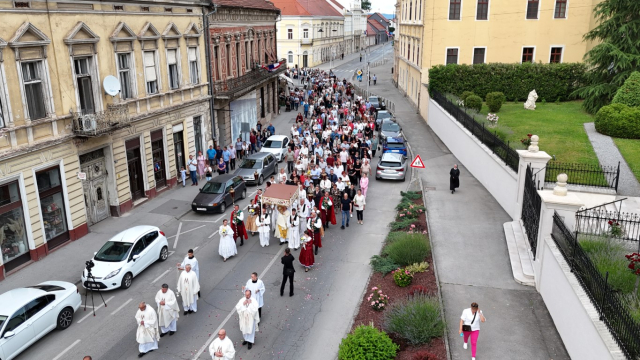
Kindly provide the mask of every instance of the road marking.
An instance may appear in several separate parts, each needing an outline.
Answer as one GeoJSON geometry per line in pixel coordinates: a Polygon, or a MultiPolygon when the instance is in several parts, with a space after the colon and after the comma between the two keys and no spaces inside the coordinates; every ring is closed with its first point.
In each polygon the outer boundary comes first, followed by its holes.
{"type": "Polygon", "coordinates": [[[178,241],[182,226],[182,222],[180,222],[179,225],[177,232],[176,236],[175,234],[175,239],[173,247],[175,249],[177,246],[178,241]]]}
{"type": "Polygon", "coordinates": [[[212,221],[206,220],[181,220],[183,221],[190,222],[194,222],[211,223],[215,223],[218,221],[216,220],[212,221]]]}
{"type": "Polygon", "coordinates": [[[209,239],[216,235],[217,234],[219,230],[218,230],[213,233],[208,237],[209,239]]]}
{"type": "Polygon", "coordinates": [[[96,311],[107,303],[115,297],[113,296],[111,296],[111,297],[107,299],[102,303],[101,303],[97,306],[88,314],[84,316],[84,317],[77,321],[77,323],[80,323],[93,314],[94,314],[94,311],[96,311]]]}
{"type": "Polygon", "coordinates": [[[169,251],[168,255],[169,257],[175,253],[175,251],[169,251]]]}
{"type": "MultiPolygon", "coordinates": [[[[193,358],[193,360],[197,360],[200,356],[208,347],[213,340],[218,337],[218,332],[222,329],[227,322],[236,312],[235,307],[225,318],[218,328],[213,332],[206,342],[199,350],[193,358]]],[[[281,252],[277,252],[265,269],[260,273],[263,278],[265,273],[266,274],[278,258],[282,255],[281,252]]]]}
{"type": "Polygon", "coordinates": [[[117,313],[117,312],[123,308],[130,302],[134,299],[131,298],[128,300],[114,311],[110,314],[113,315],[117,313]]]}
{"type": "Polygon", "coordinates": [[[215,222],[217,222],[226,217],[226,214],[223,215],[219,217],[219,218],[214,221],[215,222]]]}
{"type": "Polygon", "coordinates": [[[171,269],[169,269],[165,271],[155,279],[151,282],[152,284],[156,282],[161,279],[164,275],[168,273],[171,269]]]}
{"type": "Polygon", "coordinates": [[[198,246],[193,249],[195,252],[199,247],[198,246]]]}
{"type": "MultiPolygon", "coordinates": [[[[180,235],[185,234],[192,231],[196,230],[205,226],[207,225],[201,225],[201,226],[188,230],[185,231],[180,233],[180,235]]],[[[173,235],[166,238],[169,239],[177,236],[175,235],[173,235]]]]}
{"type": "Polygon", "coordinates": [[[66,353],[72,348],[76,345],[82,341],[79,339],[78,339],[69,346],[66,348],[54,358],[53,359],[53,360],[57,360],[62,358],[62,356],[66,353]]]}

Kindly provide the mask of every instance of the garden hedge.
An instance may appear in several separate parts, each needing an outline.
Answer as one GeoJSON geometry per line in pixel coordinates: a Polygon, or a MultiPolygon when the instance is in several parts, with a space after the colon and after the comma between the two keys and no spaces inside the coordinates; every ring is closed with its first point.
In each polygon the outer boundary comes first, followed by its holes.
{"type": "Polygon", "coordinates": [[[491,92],[502,92],[508,101],[525,101],[529,93],[535,89],[538,95],[538,100],[554,101],[558,100],[563,101],[569,99],[571,93],[585,83],[586,66],[582,63],[540,64],[529,63],[515,64],[493,63],[489,64],[461,65],[454,64],[433,66],[429,71],[429,88],[440,92],[460,95],[465,91],[471,91],[482,98],[491,92]]]}
{"type": "Polygon", "coordinates": [[[630,107],[624,104],[617,103],[605,106],[598,111],[595,118],[595,128],[599,133],[619,138],[640,139],[640,108],[636,107],[630,107]]]}
{"type": "Polygon", "coordinates": [[[640,72],[634,71],[629,77],[621,87],[617,91],[612,101],[612,104],[616,103],[620,103],[632,107],[640,107],[640,72]]]}

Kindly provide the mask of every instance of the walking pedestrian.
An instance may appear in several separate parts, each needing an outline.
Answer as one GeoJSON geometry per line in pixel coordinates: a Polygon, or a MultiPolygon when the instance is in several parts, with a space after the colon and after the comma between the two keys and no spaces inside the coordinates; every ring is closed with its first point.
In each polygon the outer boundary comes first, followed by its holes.
{"type": "Polygon", "coordinates": [[[251,232],[252,237],[258,231],[257,222],[260,210],[259,206],[260,205],[256,203],[255,199],[251,199],[251,203],[248,208],[248,216],[245,227],[247,232],[251,232]]]}
{"type": "Polygon", "coordinates": [[[291,254],[289,248],[285,248],[284,255],[281,259],[281,263],[283,264],[283,277],[280,290],[280,295],[283,296],[284,294],[284,289],[288,278],[289,281],[289,295],[291,298],[294,294],[294,276],[295,270],[293,266],[293,262],[295,259],[291,254]]]}
{"type": "Polygon", "coordinates": [[[237,250],[235,242],[233,236],[234,236],[234,232],[228,224],[228,220],[224,218],[223,223],[219,229],[220,240],[219,247],[219,255],[223,257],[223,261],[226,262],[227,259],[237,254],[237,250]]]}
{"type": "Polygon", "coordinates": [[[236,242],[236,238],[239,237],[241,241],[240,246],[243,246],[244,240],[247,239],[248,241],[248,237],[245,225],[245,216],[244,212],[240,208],[238,204],[234,205],[234,209],[231,214],[230,219],[230,224],[233,234],[234,243],[236,242]]]}
{"type": "Polygon", "coordinates": [[[180,176],[183,187],[187,186],[186,185],[186,171],[184,167],[180,167],[180,176]]]}
{"type": "Polygon", "coordinates": [[[289,173],[293,172],[294,168],[294,164],[295,156],[294,152],[293,152],[290,147],[287,152],[285,154],[285,160],[287,163],[287,170],[289,173]]]}
{"type": "Polygon", "coordinates": [[[470,337],[471,339],[471,344],[472,360],[475,360],[478,336],[479,336],[480,322],[485,322],[486,320],[477,303],[473,302],[470,308],[464,309],[462,313],[459,325],[459,333],[463,336],[464,340],[463,349],[468,349],[467,344],[470,337]]]}
{"type": "Polygon", "coordinates": [[[311,212],[311,215],[307,221],[307,228],[312,231],[313,235],[313,239],[314,251],[315,255],[319,254],[317,249],[322,247],[321,239],[322,221],[318,216],[317,212],[315,210],[311,212]]]}
{"type": "Polygon", "coordinates": [[[457,164],[454,164],[453,168],[450,171],[450,189],[452,194],[455,193],[456,188],[460,187],[459,186],[459,181],[460,171],[457,164]]]}
{"type": "Polygon", "coordinates": [[[262,306],[263,308],[264,300],[265,286],[262,280],[258,279],[258,272],[253,272],[250,277],[250,278],[242,288],[242,291],[251,290],[251,298],[258,302],[258,313],[260,317],[262,317],[261,312],[262,306]]]}
{"type": "MultiPolygon", "coordinates": [[[[356,195],[353,200],[353,203],[356,210],[358,223],[362,225],[363,225],[363,212],[365,208],[366,202],[366,197],[363,195],[361,190],[358,190],[356,195]]],[[[345,195],[347,195],[346,192],[345,195]]]]}
{"type": "Polygon", "coordinates": [[[282,206],[278,206],[276,211],[277,215],[276,226],[275,224],[276,230],[275,228],[276,237],[280,239],[280,245],[283,245],[288,242],[288,219],[290,214],[286,207],[282,206]]]}
{"type": "Polygon", "coordinates": [[[197,169],[200,181],[201,180],[204,178],[205,172],[205,158],[201,151],[198,152],[197,161],[197,169]]]}
{"type": "Polygon", "coordinates": [[[374,83],[374,85],[376,85],[377,79],[376,75],[374,74],[373,73],[373,78],[372,79],[374,83]]]}
{"type": "Polygon", "coordinates": [[[207,151],[207,155],[208,161],[210,166],[215,166],[216,164],[215,160],[216,154],[216,152],[212,145],[210,145],[208,150],[207,151]]]}
{"type": "Polygon", "coordinates": [[[173,291],[169,289],[168,284],[163,284],[155,296],[155,300],[158,307],[158,320],[160,327],[160,337],[165,336],[168,332],[171,337],[177,330],[177,320],[179,317],[179,308],[176,297],[173,291]]]}
{"type": "Polygon", "coordinates": [[[180,294],[182,298],[183,303],[184,315],[191,313],[197,312],[197,308],[198,292],[200,291],[200,287],[197,275],[192,269],[190,264],[185,265],[185,271],[181,273],[179,279],[178,278],[177,290],[180,294]]]}
{"type": "Polygon", "coordinates": [[[368,177],[364,177],[363,175],[360,180],[360,190],[358,190],[358,192],[362,191],[362,193],[365,197],[366,195],[369,183],[369,181],[368,177]]]}
{"type": "Polygon", "coordinates": [[[218,337],[213,341],[209,347],[209,353],[213,360],[233,360],[235,356],[235,349],[233,343],[226,335],[225,329],[221,329],[218,333],[218,337]]]}
{"type": "Polygon", "coordinates": [[[196,186],[198,185],[198,181],[197,170],[198,162],[193,157],[193,155],[189,155],[189,157],[188,166],[192,183],[191,186],[196,186]]]}
{"type": "MultiPolygon", "coordinates": [[[[178,270],[184,270],[187,264],[192,266],[191,267],[192,269],[195,273],[199,281],[199,264],[197,259],[195,258],[193,249],[189,249],[187,255],[183,260],[183,262],[177,264],[178,268],[178,270]]],[[[198,292],[198,297],[200,297],[200,292],[198,292]]]]}
{"type": "Polygon", "coordinates": [[[255,334],[258,329],[258,325],[260,321],[258,302],[251,298],[252,290],[245,290],[245,295],[237,304],[235,308],[239,317],[239,327],[243,335],[244,340],[242,343],[243,346],[248,344],[248,349],[250,350],[255,342],[255,334]]]}
{"type": "Polygon", "coordinates": [[[271,221],[269,213],[267,212],[266,205],[264,205],[259,217],[256,222],[258,230],[260,240],[260,244],[262,247],[269,246],[270,234],[270,229],[271,221]]]}
{"type": "Polygon", "coordinates": [[[314,265],[315,257],[314,259],[313,244],[313,232],[309,229],[301,239],[302,247],[299,257],[299,261],[305,268],[305,272],[308,272],[310,268],[314,265]]]}
{"type": "Polygon", "coordinates": [[[297,209],[292,207],[291,214],[288,219],[288,248],[297,250],[300,246],[300,230],[299,232],[300,219],[297,213],[297,209]]]}
{"type": "Polygon", "coordinates": [[[346,221],[346,227],[349,227],[349,221],[353,210],[353,206],[352,199],[348,198],[348,194],[344,193],[342,198],[341,201],[342,224],[341,229],[345,229],[345,219],[346,221]]]}
{"type": "Polygon", "coordinates": [[[225,173],[227,173],[229,172],[230,162],[230,153],[226,146],[223,148],[222,157],[223,158],[225,165],[225,173]]]}
{"type": "Polygon", "coordinates": [[[136,333],[136,340],[139,344],[139,352],[138,357],[141,358],[147,353],[158,349],[159,334],[157,316],[155,310],[149,306],[144,302],[139,303],[139,309],[135,316],[136,321],[138,325],[136,333]]]}

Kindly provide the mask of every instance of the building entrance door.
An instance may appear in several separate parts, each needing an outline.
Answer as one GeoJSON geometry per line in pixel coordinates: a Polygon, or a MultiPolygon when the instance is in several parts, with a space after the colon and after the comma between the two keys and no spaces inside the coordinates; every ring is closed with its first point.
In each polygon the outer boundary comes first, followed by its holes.
{"type": "Polygon", "coordinates": [[[163,132],[164,131],[160,130],[155,131],[151,132],[151,139],[152,153],[154,168],[154,176],[156,185],[156,189],[158,189],[166,186],[166,174],[164,150],[163,132]]]}
{"type": "Polygon", "coordinates": [[[140,142],[139,137],[126,142],[128,169],[129,179],[129,183],[132,200],[132,202],[144,197],[144,183],[142,163],[140,148],[140,142]]]}
{"type": "Polygon", "coordinates": [[[308,68],[308,56],[307,54],[303,54],[303,68],[308,68]]]}
{"type": "Polygon", "coordinates": [[[109,217],[109,207],[107,187],[107,179],[106,162],[104,154],[104,149],[99,149],[80,156],[80,160],[81,172],[86,173],[86,180],[83,181],[83,189],[86,209],[88,213],[87,216],[88,224],[92,225],[109,217]]]}
{"type": "Polygon", "coordinates": [[[180,176],[180,169],[185,166],[185,157],[183,153],[184,149],[183,140],[183,131],[173,132],[173,139],[176,169],[176,174],[178,174],[178,179],[180,176]]]}

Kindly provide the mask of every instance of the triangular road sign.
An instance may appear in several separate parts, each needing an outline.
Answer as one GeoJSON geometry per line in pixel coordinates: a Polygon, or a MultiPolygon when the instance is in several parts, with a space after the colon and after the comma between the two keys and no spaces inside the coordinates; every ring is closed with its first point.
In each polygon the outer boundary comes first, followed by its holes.
{"type": "Polygon", "coordinates": [[[420,156],[421,155],[416,155],[416,156],[410,165],[413,168],[425,168],[425,166],[420,156]]]}

